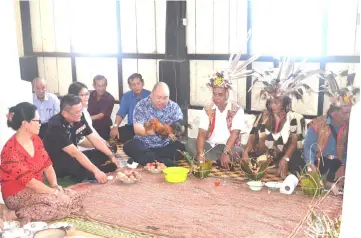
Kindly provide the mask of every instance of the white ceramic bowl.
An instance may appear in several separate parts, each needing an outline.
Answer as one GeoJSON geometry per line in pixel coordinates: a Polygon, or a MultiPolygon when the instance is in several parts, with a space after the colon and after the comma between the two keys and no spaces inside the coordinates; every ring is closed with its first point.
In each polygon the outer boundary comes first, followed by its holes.
{"type": "Polygon", "coordinates": [[[35,233],[34,238],[65,238],[67,234],[65,230],[61,229],[54,228],[50,228],[48,229],[44,229],[46,230],[39,231],[35,233]]]}
{"type": "Polygon", "coordinates": [[[247,182],[247,184],[252,191],[259,191],[263,188],[264,184],[262,181],[251,181],[247,182]]]}
{"type": "Polygon", "coordinates": [[[269,188],[271,190],[276,190],[280,189],[281,185],[283,184],[279,182],[268,182],[264,184],[266,185],[265,186],[269,188]]]}
{"type": "Polygon", "coordinates": [[[23,226],[23,228],[32,232],[33,234],[37,232],[38,231],[40,231],[48,228],[48,227],[47,223],[43,222],[31,222],[27,224],[23,226]]]}

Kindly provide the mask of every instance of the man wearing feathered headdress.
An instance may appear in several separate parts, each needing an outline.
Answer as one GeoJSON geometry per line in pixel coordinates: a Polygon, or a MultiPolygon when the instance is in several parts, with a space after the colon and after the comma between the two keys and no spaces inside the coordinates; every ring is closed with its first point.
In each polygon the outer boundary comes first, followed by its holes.
{"type": "MultiPolygon", "coordinates": [[[[304,156],[307,164],[315,164],[319,169],[321,174],[327,174],[326,181],[326,187],[331,187],[336,180],[344,175],[346,162],[347,150],[348,126],[351,108],[356,103],[356,96],[360,93],[360,89],[353,86],[353,84],[355,77],[355,73],[349,73],[348,70],[344,70],[337,74],[332,72],[328,72],[320,76],[325,80],[324,91],[326,95],[330,96],[331,102],[327,114],[319,117],[315,119],[308,124],[308,128],[304,143],[304,156]],[[337,81],[342,78],[347,78],[347,86],[344,88],[340,88],[337,81]]],[[[333,187],[333,192],[338,195],[338,189],[342,186],[342,182],[333,187]]]]}
{"type": "Polygon", "coordinates": [[[304,137],[305,129],[305,121],[302,115],[291,110],[292,98],[302,99],[305,93],[313,90],[303,81],[309,77],[322,72],[322,70],[303,71],[299,68],[295,68],[293,60],[287,58],[281,62],[280,68],[267,70],[254,80],[254,84],[260,83],[262,87],[260,94],[260,98],[267,99],[266,108],[260,115],[256,117],[254,124],[249,136],[248,141],[242,156],[243,162],[248,162],[250,158],[256,158],[262,155],[265,155],[274,162],[277,168],[278,175],[283,178],[287,176],[289,171],[295,173],[304,167],[304,162],[302,158],[302,141],[304,137]]]}
{"type": "Polygon", "coordinates": [[[233,154],[234,152],[241,152],[239,135],[244,126],[244,110],[237,104],[229,100],[229,92],[231,88],[232,81],[241,78],[254,74],[254,70],[247,70],[247,65],[256,60],[259,56],[252,56],[246,61],[238,65],[241,56],[241,52],[236,55],[231,55],[229,67],[225,70],[216,73],[210,76],[207,85],[212,91],[212,101],[209,105],[205,105],[202,111],[197,139],[189,139],[186,146],[187,150],[201,162],[203,162],[207,159],[220,162],[223,168],[229,168],[233,154]]]}

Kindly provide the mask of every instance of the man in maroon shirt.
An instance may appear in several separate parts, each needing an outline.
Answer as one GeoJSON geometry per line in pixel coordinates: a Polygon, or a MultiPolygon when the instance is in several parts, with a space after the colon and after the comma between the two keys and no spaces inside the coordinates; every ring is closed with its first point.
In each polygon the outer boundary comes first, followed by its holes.
{"type": "Polygon", "coordinates": [[[99,134],[103,139],[108,140],[110,133],[110,128],[112,124],[111,115],[114,105],[114,98],[111,94],[106,91],[107,83],[107,79],[102,75],[96,75],[93,80],[93,86],[95,90],[90,92],[88,108],[91,118],[93,122],[93,126],[99,134]]]}

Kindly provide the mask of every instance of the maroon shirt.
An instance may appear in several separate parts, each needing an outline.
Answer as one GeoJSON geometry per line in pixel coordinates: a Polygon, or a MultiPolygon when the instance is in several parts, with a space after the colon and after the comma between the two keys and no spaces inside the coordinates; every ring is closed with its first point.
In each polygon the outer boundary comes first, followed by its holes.
{"type": "Polygon", "coordinates": [[[89,112],[91,116],[96,115],[100,113],[104,113],[104,117],[102,119],[93,121],[93,126],[97,131],[103,138],[102,134],[109,134],[110,128],[112,124],[111,115],[113,110],[114,104],[114,98],[110,93],[106,92],[105,93],[100,99],[101,100],[97,100],[97,94],[95,90],[93,90],[92,92],[91,90],[89,97],[88,112],[89,112]]]}

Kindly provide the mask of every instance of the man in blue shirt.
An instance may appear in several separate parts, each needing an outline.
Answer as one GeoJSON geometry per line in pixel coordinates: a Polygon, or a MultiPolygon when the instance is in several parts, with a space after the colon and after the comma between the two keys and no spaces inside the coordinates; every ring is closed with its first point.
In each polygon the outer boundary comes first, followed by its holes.
{"type": "Polygon", "coordinates": [[[127,162],[132,163],[132,160],[142,165],[153,162],[156,160],[168,166],[176,165],[176,160],[180,159],[182,154],[177,150],[184,151],[185,147],[181,142],[177,141],[173,142],[170,138],[159,135],[152,129],[146,130],[143,124],[153,119],[158,119],[160,123],[170,125],[183,119],[183,114],[178,104],[177,104],[169,99],[169,87],[163,82],[159,82],[154,87],[150,96],[142,100],[135,106],[133,119],[135,135],[133,139],[125,143],[123,148],[125,153],[133,159],[127,162]]]}
{"type": "Polygon", "coordinates": [[[144,86],[144,81],[141,74],[135,73],[128,77],[128,83],[131,91],[126,92],[123,96],[121,100],[120,107],[116,116],[115,124],[111,127],[110,137],[114,139],[114,138],[118,138],[121,143],[125,143],[127,141],[133,138],[135,134],[133,127],[133,112],[136,105],[139,101],[149,96],[150,95],[150,91],[143,88],[144,86]],[[128,115],[128,122],[126,126],[119,127],[122,121],[128,115]]]}
{"type": "MultiPolygon", "coordinates": [[[[326,115],[317,118],[310,122],[308,126],[309,127],[304,142],[304,156],[306,164],[313,164],[319,167],[320,173],[323,175],[327,173],[326,182],[326,188],[333,188],[333,193],[338,194],[338,189],[342,186],[343,181],[333,186],[336,180],[344,176],[344,174],[346,163],[347,152],[348,126],[350,115],[352,105],[355,103],[355,95],[360,91],[353,88],[351,82],[348,88],[338,89],[338,87],[334,87],[332,102],[326,115]]],[[[354,77],[356,75],[352,74],[348,76],[348,82],[350,77],[354,77]]],[[[332,83],[337,85],[335,79],[332,83]]]]}
{"type": "MultiPolygon", "coordinates": [[[[347,147],[347,140],[348,124],[351,107],[349,106],[336,107],[335,105],[331,105],[327,115],[319,117],[310,122],[308,126],[309,127],[304,141],[304,156],[306,164],[313,164],[319,167],[320,172],[322,175],[327,173],[326,182],[326,187],[331,188],[333,183],[337,180],[336,174],[339,170],[343,170],[346,163],[347,147]]],[[[338,191],[335,189],[335,194],[338,191]]]]}
{"type": "Polygon", "coordinates": [[[60,112],[60,102],[57,96],[51,93],[49,93],[48,94],[45,80],[41,78],[36,78],[32,81],[33,91],[33,103],[37,108],[40,116],[41,126],[39,134],[40,137],[43,138],[45,134],[48,127],[48,122],[50,118],[60,112]]]}

